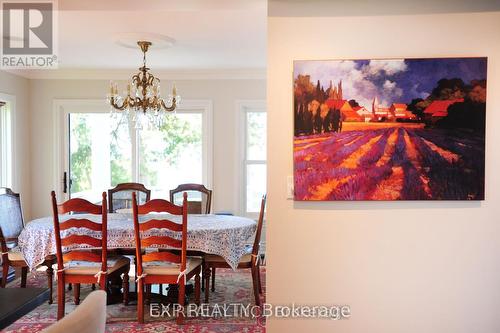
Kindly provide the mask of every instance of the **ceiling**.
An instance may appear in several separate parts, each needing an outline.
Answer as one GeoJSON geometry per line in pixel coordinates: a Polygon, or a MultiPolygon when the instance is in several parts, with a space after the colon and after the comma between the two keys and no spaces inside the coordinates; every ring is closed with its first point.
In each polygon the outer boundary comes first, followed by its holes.
{"type": "Polygon", "coordinates": [[[401,15],[424,14],[451,13],[476,12],[500,11],[500,0],[269,0],[269,16],[278,17],[324,17],[347,16],[401,15]]]}
{"type": "Polygon", "coordinates": [[[111,78],[116,79],[130,77],[130,71],[141,66],[142,56],[139,49],[131,49],[116,44],[117,35],[127,33],[150,33],[166,35],[176,40],[171,48],[152,48],[148,54],[148,65],[158,74],[164,73],[173,74],[173,79],[220,78],[265,78],[266,54],[267,15],[272,16],[360,16],[500,11],[500,0],[299,0],[107,0],[58,0],[58,48],[59,70],[27,70],[11,72],[30,78],[111,78]]]}
{"type": "Polygon", "coordinates": [[[148,53],[148,66],[155,70],[171,71],[180,73],[186,71],[206,73],[218,72],[227,73],[243,72],[247,74],[256,71],[265,72],[266,60],[266,44],[267,0],[184,0],[180,1],[166,0],[114,0],[110,1],[94,0],[58,0],[58,48],[59,70],[32,70],[16,71],[15,73],[32,78],[58,78],[71,76],[75,73],[86,74],[112,70],[121,71],[137,69],[142,63],[142,55],[139,49],[131,49],[116,44],[117,34],[130,33],[150,33],[167,35],[176,41],[171,48],[155,49],[154,44],[148,53]]]}

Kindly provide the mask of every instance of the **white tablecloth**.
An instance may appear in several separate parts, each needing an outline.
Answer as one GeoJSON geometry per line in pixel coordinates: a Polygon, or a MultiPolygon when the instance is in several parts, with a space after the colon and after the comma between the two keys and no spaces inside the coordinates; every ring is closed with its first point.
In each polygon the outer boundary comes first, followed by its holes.
{"type": "MultiPolygon", "coordinates": [[[[250,237],[254,234],[256,227],[256,222],[248,218],[234,216],[214,215],[188,215],[188,222],[187,249],[218,255],[224,258],[231,267],[235,270],[241,258],[246,252],[245,245],[250,237]]],[[[47,255],[56,253],[55,240],[52,217],[46,217],[30,221],[19,236],[19,246],[29,267],[33,269],[42,263],[47,255]]],[[[108,214],[108,249],[135,249],[135,241],[132,214],[108,214]]],[[[85,218],[92,220],[100,221],[100,216],[84,214],[79,215],[60,215],[61,222],[69,218],[85,218]]],[[[157,235],[167,235],[179,238],[181,234],[162,229],[152,229],[147,233],[157,235]]],[[[64,232],[92,235],[96,232],[83,228],[68,230],[64,232]]],[[[182,217],[163,214],[153,214],[159,218],[167,218],[172,221],[180,223],[182,217]]],[[[152,216],[146,216],[141,218],[147,220],[152,216]]]]}

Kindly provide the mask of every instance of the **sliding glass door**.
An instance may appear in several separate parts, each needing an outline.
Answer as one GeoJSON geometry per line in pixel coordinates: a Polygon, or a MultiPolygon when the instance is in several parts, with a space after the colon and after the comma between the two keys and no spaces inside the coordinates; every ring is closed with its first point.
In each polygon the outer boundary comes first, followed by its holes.
{"type": "Polygon", "coordinates": [[[191,109],[185,108],[169,115],[168,120],[160,130],[136,130],[126,117],[113,116],[106,112],[87,112],[83,109],[65,113],[65,137],[63,187],[66,197],[80,197],[98,203],[103,192],[119,183],[128,182],[140,182],[152,191],[152,197],[168,198],[170,190],[182,183],[208,183],[208,137],[207,113],[204,109],[196,108],[191,109]]]}
{"type": "Polygon", "coordinates": [[[70,113],[68,117],[69,123],[69,168],[67,178],[70,197],[81,197],[94,202],[99,201],[103,190],[122,182],[129,182],[133,180],[132,165],[132,144],[131,135],[128,124],[124,119],[111,117],[106,113],[70,113]]]}

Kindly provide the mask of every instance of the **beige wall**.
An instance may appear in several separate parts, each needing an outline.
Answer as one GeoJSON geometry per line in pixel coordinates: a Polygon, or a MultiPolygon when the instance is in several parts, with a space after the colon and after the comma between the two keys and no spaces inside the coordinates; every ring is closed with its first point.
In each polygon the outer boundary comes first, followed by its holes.
{"type": "Polygon", "coordinates": [[[14,139],[13,145],[16,151],[13,150],[13,190],[20,193],[25,217],[27,221],[30,217],[31,196],[30,189],[30,142],[28,97],[29,93],[29,83],[27,79],[1,71],[0,72],[0,93],[10,95],[15,97],[15,108],[13,116],[15,120],[14,139]]]}
{"type": "Polygon", "coordinates": [[[500,286],[500,152],[498,148],[500,133],[497,127],[500,121],[500,13],[410,16],[327,18],[270,18],[268,26],[268,171],[268,252],[267,301],[276,304],[349,304],[353,310],[351,319],[340,322],[328,320],[272,319],[268,321],[268,332],[369,332],[373,333],[470,332],[500,332],[500,286]],[[445,56],[489,56],[488,75],[486,185],[486,200],[482,202],[337,202],[309,203],[286,200],[286,175],[292,175],[292,137],[293,133],[292,98],[292,60],[297,59],[322,59],[404,57],[440,57],[445,56]]]}
{"type": "MultiPolygon", "coordinates": [[[[238,183],[237,174],[237,135],[235,126],[236,122],[236,101],[243,99],[251,100],[256,99],[264,100],[266,92],[265,80],[188,80],[175,82],[183,99],[207,99],[213,101],[213,175],[212,179],[214,191],[213,211],[223,210],[237,212],[239,203],[236,191],[238,183]]],[[[32,200],[31,214],[34,218],[50,214],[49,194],[53,187],[54,150],[53,143],[53,99],[104,99],[110,82],[106,80],[30,80],[31,91],[30,98],[31,119],[30,117],[32,150],[31,159],[33,161],[31,195],[32,200]]],[[[165,81],[163,85],[167,87],[173,83],[165,81]]],[[[119,82],[123,89],[126,82],[119,82]]]]}

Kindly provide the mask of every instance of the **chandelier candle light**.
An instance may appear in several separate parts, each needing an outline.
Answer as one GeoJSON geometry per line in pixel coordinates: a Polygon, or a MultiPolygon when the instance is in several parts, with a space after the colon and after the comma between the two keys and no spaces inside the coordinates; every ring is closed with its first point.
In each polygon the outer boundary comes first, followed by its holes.
{"type": "Polygon", "coordinates": [[[130,110],[134,111],[132,119],[135,123],[135,128],[140,129],[151,126],[158,129],[163,125],[167,112],[171,112],[175,110],[181,98],[177,94],[176,88],[174,83],[171,96],[169,95],[167,101],[161,97],[160,88],[160,80],[149,73],[150,68],[146,67],[146,53],[152,44],[150,41],[138,41],[137,43],[143,53],[143,66],[139,68],[139,72],[132,77],[131,81],[127,86],[127,94],[124,98],[118,94],[118,87],[116,83],[110,82],[110,92],[108,96],[108,100],[112,108],[111,112],[114,116],[117,110],[130,119],[130,110]]]}

